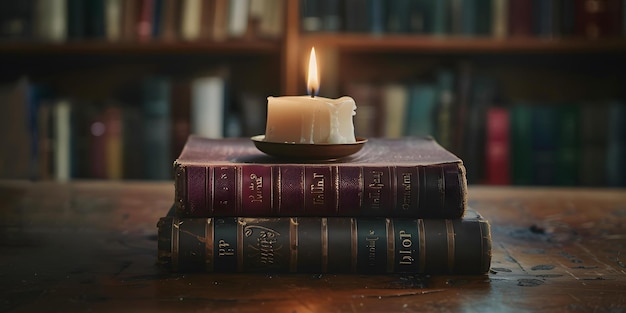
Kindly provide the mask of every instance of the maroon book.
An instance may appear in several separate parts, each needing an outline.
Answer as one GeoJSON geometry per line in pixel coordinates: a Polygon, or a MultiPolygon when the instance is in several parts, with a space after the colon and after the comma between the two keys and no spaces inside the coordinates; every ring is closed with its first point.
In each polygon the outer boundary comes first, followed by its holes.
{"type": "Polygon", "coordinates": [[[532,0],[510,0],[509,5],[509,35],[513,37],[521,37],[530,36],[532,32],[532,0]]]}
{"type": "Polygon", "coordinates": [[[488,109],[487,114],[487,124],[486,157],[486,184],[507,185],[511,183],[510,172],[510,134],[509,111],[505,108],[493,107],[488,109]]]}
{"type": "Polygon", "coordinates": [[[174,162],[175,174],[175,201],[178,215],[188,217],[235,216],[368,216],[434,218],[458,218],[462,216],[466,207],[467,187],[464,165],[460,159],[442,147],[432,138],[407,137],[396,139],[371,138],[360,151],[340,160],[324,162],[307,162],[276,159],[257,150],[251,140],[246,138],[209,139],[191,135],[178,159],[174,162]]]}

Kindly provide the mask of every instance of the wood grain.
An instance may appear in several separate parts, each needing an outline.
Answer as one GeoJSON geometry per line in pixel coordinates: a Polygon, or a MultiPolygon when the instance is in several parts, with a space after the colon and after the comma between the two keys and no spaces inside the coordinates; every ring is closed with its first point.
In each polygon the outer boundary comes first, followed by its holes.
{"type": "Polygon", "coordinates": [[[175,311],[185,310],[221,312],[326,312],[507,311],[573,311],[622,312],[626,310],[626,192],[622,189],[566,189],[469,187],[470,205],[491,221],[494,252],[491,271],[488,275],[470,276],[350,275],[318,275],[170,274],[156,266],[156,221],[172,206],[173,183],[91,182],[64,183],[0,181],[0,311],[24,312],[57,310],[62,311],[175,311]]]}

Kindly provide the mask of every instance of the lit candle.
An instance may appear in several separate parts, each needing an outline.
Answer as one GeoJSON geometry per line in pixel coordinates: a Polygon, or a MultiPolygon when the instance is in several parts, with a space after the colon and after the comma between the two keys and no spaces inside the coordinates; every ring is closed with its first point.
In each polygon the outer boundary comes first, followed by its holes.
{"type": "Polygon", "coordinates": [[[351,97],[345,96],[336,99],[332,99],[316,96],[319,91],[319,78],[317,68],[317,63],[314,49],[312,49],[309,61],[307,88],[309,96],[296,96],[268,97],[268,107],[265,140],[271,142],[305,143],[310,144],[319,143],[332,144],[355,143],[353,120],[356,108],[355,102],[351,97]]]}

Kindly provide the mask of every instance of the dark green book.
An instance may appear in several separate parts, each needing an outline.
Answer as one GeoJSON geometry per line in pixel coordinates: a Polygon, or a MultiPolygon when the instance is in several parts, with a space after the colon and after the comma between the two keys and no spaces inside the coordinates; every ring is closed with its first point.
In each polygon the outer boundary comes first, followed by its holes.
{"type": "Polygon", "coordinates": [[[491,259],[491,236],[489,222],[473,210],[468,210],[462,219],[434,219],[343,217],[294,217],[258,218],[252,217],[186,218],[169,215],[160,219],[158,223],[158,262],[172,271],[189,272],[250,272],[273,273],[283,272],[300,273],[354,273],[367,274],[400,273],[483,274],[489,270],[491,259]]]}

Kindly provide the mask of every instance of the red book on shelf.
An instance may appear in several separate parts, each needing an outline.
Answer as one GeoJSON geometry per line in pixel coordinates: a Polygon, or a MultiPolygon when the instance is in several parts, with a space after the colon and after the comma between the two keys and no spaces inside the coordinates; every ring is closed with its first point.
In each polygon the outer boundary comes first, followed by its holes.
{"type": "Polygon", "coordinates": [[[268,156],[256,149],[251,140],[246,138],[209,139],[191,135],[175,164],[175,198],[177,213],[181,216],[201,217],[220,216],[373,216],[435,218],[460,218],[466,207],[467,188],[465,170],[461,160],[430,138],[407,137],[398,139],[386,139],[372,138],[358,153],[340,160],[324,162],[293,162],[281,160],[268,156]]]}
{"type": "Polygon", "coordinates": [[[509,35],[514,37],[521,36],[530,36],[532,32],[532,0],[510,0],[509,5],[509,35]]]}
{"type": "Polygon", "coordinates": [[[510,172],[510,135],[509,111],[504,108],[491,107],[487,113],[487,124],[486,159],[486,184],[506,185],[511,183],[510,172]]]}

